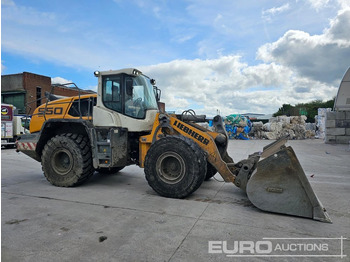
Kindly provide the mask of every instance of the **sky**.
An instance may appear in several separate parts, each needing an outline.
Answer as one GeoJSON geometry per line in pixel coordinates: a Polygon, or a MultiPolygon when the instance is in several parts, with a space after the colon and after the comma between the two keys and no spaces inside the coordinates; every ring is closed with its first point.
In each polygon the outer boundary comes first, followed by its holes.
{"type": "Polygon", "coordinates": [[[329,100],[336,96],[341,79],[350,65],[350,0],[220,0],[69,0],[1,0],[1,74],[14,74],[26,71],[51,77],[53,83],[75,82],[80,88],[97,90],[97,80],[93,75],[94,70],[114,70],[130,67],[138,68],[145,74],[157,80],[157,85],[162,91],[162,98],[167,110],[179,113],[187,109],[193,109],[199,114],[214,115],[219,111],[223,116],[239,113],[257,113],[268,114],[276,112],[283,104],[296,104],[319,100],[329,100]]]}

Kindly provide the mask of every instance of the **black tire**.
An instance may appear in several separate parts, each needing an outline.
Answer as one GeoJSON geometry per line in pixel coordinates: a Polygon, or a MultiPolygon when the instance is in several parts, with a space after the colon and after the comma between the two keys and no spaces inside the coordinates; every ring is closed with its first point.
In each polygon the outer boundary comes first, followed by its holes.
{"type": "Polygon", "coordinates": [[[4,147],[5,149],[9,149],[16,148],[16,145],[15,144],[11,144],[9,145],[5,145],[4,147]]]}
{"type": "Polygon", "coordinates": [[[102,174],[113,174],[118,172],[124,168],[126,166],[121,166],[123,167],[118,167],[106,168],[102,168],[96,169],[96,171],[102,174]]]}
{"type": "Polygon", "coordinates": [[[206,170],[206,158],[203,152],[197,144],[190,139],[180,136],[168,136],[157,141],[151,146],[147,153],[145,160],[145,172],[146,178],[149,184],[159,195],[171,198],[184,198],[191,194],[199,188],[205,178],[206,170]]]}
{"type": "Polygon", "coordinates": [[[90,144],[88,138],[82,135],[69,133],[67,134],[57,135],[47,142],[43,150],[42,157],[42,168],[45,176],[48,181],[55,186],[66,187],[76,186],[84,182],[92,175],[94,171],[92,163],[92,157],[90,144]]]}
{"type": "Polygon", "coordinates": [[[210,180],[217,172],[216,168],[208,162],[207,163],[207,170],[205,180],[206,181],[210,180]]]}

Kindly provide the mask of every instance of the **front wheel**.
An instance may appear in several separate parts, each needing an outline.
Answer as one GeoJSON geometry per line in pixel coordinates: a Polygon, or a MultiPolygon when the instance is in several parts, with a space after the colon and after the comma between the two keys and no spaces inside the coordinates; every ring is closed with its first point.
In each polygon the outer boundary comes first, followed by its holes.
{"type": "Polygon", "coordinates": [[[146,178],[150,186],[159,194],[166,197],[175,198],[183,198],[189,195],[199,188],[205,178],[206,172],[206,158],[199,146],[194,142],[186,137],[168,136],[157,141],[153,144],[147,153],[145,160],[145,170],[146,178]]]}
{"type": "Polygon", "coordinates": [[[208,162],[207,163],[207,171],[206,175],[205,180],[206,181],[210,180],[217,172],[216,168],[208,162]]]}
{"type": "Polygon", "coordinates": [[[52,184],[56,186],[67,187],[79,185],[89,178],[93,174],[94,170],[92,164],[92,157],[91,150],[88,138],[82,135],[69,133],[67,134],[57,135],[47,142],[43,150],[42,157],[42,169],[47,180],[52,184]]]}

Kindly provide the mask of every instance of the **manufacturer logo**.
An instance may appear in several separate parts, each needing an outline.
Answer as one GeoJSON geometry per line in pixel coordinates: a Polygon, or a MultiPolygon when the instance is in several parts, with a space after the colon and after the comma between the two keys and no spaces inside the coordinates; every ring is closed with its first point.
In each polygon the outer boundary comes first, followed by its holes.
{"type": "Polygon", "coordinates": [[[205,138],[201,135],[196,132],[190,128],[181,123],[176,120],[175,121],[173,125],[184,132],[191,136],[198,141],[205,145],[207,145],[209,144],[209,140],[205,138]]]}
{"type": "Polygon", "coordinates": [[[2,107],[1,110],[1,114],[5,115],[9,113],[8,108],[4,107],[2,107]]]}

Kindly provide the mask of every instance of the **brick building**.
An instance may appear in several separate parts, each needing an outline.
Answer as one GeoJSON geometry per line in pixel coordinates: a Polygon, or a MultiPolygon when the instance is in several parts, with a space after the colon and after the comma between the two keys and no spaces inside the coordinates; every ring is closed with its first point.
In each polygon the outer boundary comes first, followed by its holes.
{"type": "MultiPolygon", "coordinates": [[[[74,96],[78,95],[79,91],[68,87],[56,86],[52,89],[51,78],[46,76],[25,72],[18,74],[4,75],[1,76],[1,102],[14,105],[17,109],[19,114],[32,114],[36,107],[37,107],[48,100],[42,98],[46,97],[45,96],[45,92],[50,92],[53,90],[53,94],[63,96],[74,96]]],[[[87,94],[92,93],[92,91],[84,90],[80,90],[80,94],[87,94]]]]}

